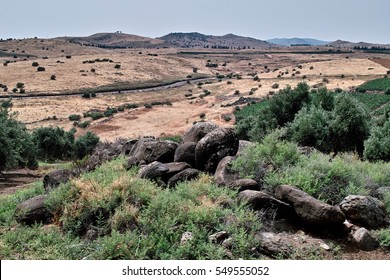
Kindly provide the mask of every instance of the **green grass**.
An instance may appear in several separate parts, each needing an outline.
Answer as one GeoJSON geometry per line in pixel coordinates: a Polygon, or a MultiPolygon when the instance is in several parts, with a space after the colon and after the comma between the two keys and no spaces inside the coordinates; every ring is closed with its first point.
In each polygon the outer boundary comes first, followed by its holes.
{"type": "Polygon", "coordinates": [[[362,85],[358,87],[358,89],[370,91],[384,91],[389,88],[390,88],[390,78],[380,78],[382,79],[378,79],[367,82],[362,85]]]}
{"type": "Polygon", "coordinates": [[[258,103],[249,105],[242,108],[241,110],[237,111],[234,112],[237,121],[241,120],[247,117],[254,115],[261,109],[269,105],[269,100],[265,100],[258,103]]]}
{"type": "Polygon", "coordinates": [[[390,95],[377,94],[361,93],[351,93],[351,97],[352,96],[360,102],[364,104],[368,108],[371,113],[383,105],[390,102],[390,95]]]}
{"type": "Polygon", "coordinates": [[[197,180],[180,184],[174,189],[163,189],[150,181],[138,178],[136,168],[126,172],[124,157],[102,165],[95,171],[83,175],[79,178],[52,191],[47,206],[55,215],[55,223],[49,227],[37,225],[30,227],[17,224],[13,217],[13,213],[18,203],[30,197],[44,192],[41,185],[27,191],[0,198],[0,259],[223,259],[228,258],[226,249],[222,245],[211,243],[207,237],[212,234],[225,229],[233,240],[231,252],[235,258],[251,259],[255,257],[250,249],[256,245],[254,235],[261,226],[259,219],[247,206],[236,201],[236,192],[213,185],[211,177],[203,175],[197,180]],[[83,236],[88,229],[96,230],[99,236],[95,241],[87,241],[83,236]],[[180,243],[182,233],[192,231],[193,239],[184,244],[180,243]]]}

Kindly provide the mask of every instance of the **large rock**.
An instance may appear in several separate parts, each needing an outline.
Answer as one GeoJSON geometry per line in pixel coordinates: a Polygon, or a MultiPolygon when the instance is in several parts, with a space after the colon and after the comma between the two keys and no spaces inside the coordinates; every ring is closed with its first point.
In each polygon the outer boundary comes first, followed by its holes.
{"type": "Polygon", "coordinates": [[[153,163],[151,162],[157,161],[162,163],[166,163],[173,162],[174,158],[175,151],[178,146],[178,144],[174,142],[170,141],[163,141],[155,140],[151,138],[147,138],[145,139],[141,139],[135,144],[130,153],[130,157],[128,161],[128,169],[135,165],[146,164],[153,163]]]}
{"type": "Polygon", "coordinates": [[[368,196],[350,195],[343,200],[340,204],[340,209],[352,223],[361,225],[368,228],[380,228],[388,224],[388,216],[384,205],[382,202],[375,198],[368,196]]]}
{"type": "Polygon", "coordinates": [[[239,140],[239,146],[236,156],[240,156],[244,154],[245,149],[250,146],[254,144],[253,143],[249,141],[243,140],[239,140]]]}
{"type": "Polygon", "coordinates": [[[253,190],[258,191],[260,190],[260,186],[255,180],[251,179],[239,179],[235,181],[234,181],[229,187],[234,190],[237,190],[237,192],[241,192],[247,190],[253,190]]]}
{"type": "Polygon", "coordinates": [[[182,143],[189,142],[193,142],[197,143],[198,142],[205,136],[212,131],[218,128],[219,128],[219,126],[213,123],[207,122],[199,122],[192,126],[183,136],[182,143]]]}
{"type": "Polygon", "coordinates": [[[181,144],[178,147],[175,152],[174,159],[175,162],[185,162],[189,164],[193,167],[195,167],[195,153],[196,143],[194,142],[185,142],[181,144]]]}
{"type": "Polygon", "coordinates": [[[233,129],[227,128],[218,128],[209,133],[198,142],[196,146],[195,153],[196,165],[198,169],[206,171],[212,173],[214,173],[219,163],[224,157],[229,156],[233,156],[237,153],[239,142],[238,138],[236,134],[233,129]]]}
{"type": "Polygon", "coordinates": [[[189,168],[175,175],[168,180],[168,186],[173,187],[174,187],[180,182],[188,181],[196,179],[199,176],[200,172],[199,170],[195,169],[189,168]]]}
{"type": "Polygon", "coordinates": [[[245,201],[255,210],[270,210],[275,212],[275,217],[292,217],[294,214],[294,209],[288,204],[275,198],[268,194],[264,192],[260,191],[248,190],[244,190],[238,194],[238,199],[241,201],[245,201]]]}
{"type": "Polygon", "coordinates": [[[73,175],[72,171],[66,169],[63,169],[59,170],[55,170],[51,172],[50,172],[44,176],[43,181],[44,189],[48,192],[55,188],[56,188],[62,183],[66,183],[70,180],[73,175]]]}
{"type": "Polygon", "coordinates": [[[156,161],[141,167],[138,174],[140,178],[148,179],[156,181],[160,179],[167,173],[168,173],[169,169],[167,166],[159,162],[156,161]]]}
{"type": "Polygon", "coordinates": [[[360,249],[367,251],[372,251],[378,248],[379,247],[379,243],[377,239],[366,229],[363,227],[364,228],[360,228],[353,233],[353,238],[354,242],[358,245],[360,249]]]}
{"type": "Polygon", "coordinates": [[[309,226],[314,226],[317,228],[327,228],[329,229],[342,227],[345,220],[345,216],[338,207],[332,206],[320,201],[309,195],[303,191],[293,186],[285,185],[281,185],[275,188],[275,197],[291,205],[294,209],[296,214],[301,222],[309,226]]]}
{"type": "Polygon", "coordinates": [[[231,156],[227,156],[220,161],[218,165],[214,175],[214,179],[217,184],[221,186],[229,186],[233,184],[233,182],[239,179],[239,173],[233,170],[232,167],[232,163],[234,159],[237,159],[235,157],[231,156]]]}
{"type": "Polygon", "coordinates": [[[168,182],[169,179],[175,175],[191,167],[188,163],[184,162],[173,162],[171,163],[167,163],[164,165],[168,168],[168,172],[164,174],[163,178],[162,176],[164,182],[168,182]]]}
{"type": "Polygon", "coordinates": [[[31,225],[35,223],[46,223],[51,221],[52,215],[46,207],[45,204],[48,198],[48,195],[40,195],[29,199],[18,205],[15,211],[15,217],[17,222],[24,224],[31,225]]]}

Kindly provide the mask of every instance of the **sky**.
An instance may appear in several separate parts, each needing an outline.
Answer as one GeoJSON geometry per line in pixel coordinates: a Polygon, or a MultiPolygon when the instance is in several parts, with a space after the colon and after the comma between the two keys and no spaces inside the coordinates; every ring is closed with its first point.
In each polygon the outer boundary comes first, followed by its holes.
{"type": "Polygon", "coordinates": [[[195,0],[190,1],[170,0],[161,1],[153,0],[34,0],[0,0],[0,38],[31,38],[36,36],[40,38],[51,38],[63,36],[88,36],[96,33],[121,31],[125,33],[156,38],[172,32],[198,32],[209,35],[223,35],[230,33],[264,40],[274,38],[291,37],[314,38],[329,41],[340,39],[355,42],[364,41],[374,43],[390,43],[390,0],[324,0],[320,1],[298,0],[195,0]]]}

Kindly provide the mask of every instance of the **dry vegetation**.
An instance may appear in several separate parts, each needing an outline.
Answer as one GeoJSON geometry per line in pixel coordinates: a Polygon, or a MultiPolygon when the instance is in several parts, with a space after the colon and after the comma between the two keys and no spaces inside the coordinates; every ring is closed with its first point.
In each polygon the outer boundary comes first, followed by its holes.
{"type": "MultiPolygon", "coordinates": [[[[205,114],[205,120],[228,126],[234,125],[234,118],[231,114],[235,106],[225,107],[224,105],[235,102],[241,97],[266,98],[287,85],[295,86],[303,80],[313,87],[321,87],[351,89],[369,80],[382,77],[388,70],[388,55],[380,55],[375,59],[363,53],[344,54],[304,53],[308,49],[300,49],[295,52],[287,51],[232,51],[202,50],[194,51],[171,49],[147,49],[107,50],[71,44],[59,39],[49,40],[28,40],[0,42],[0,49],[33,55],[38,57],[19,57],[16,63],[10,63],[6,66],[0,65],[0,83],[7,85],[10,91],[0,94],[6,97],[19,82],[24,83],[25,93],[56,93],[77,91],[84,88],[94,88],[124,84],[131,85],[147,85],[151,83],[167,82],[201,74],[214,77],[218,74],[226,76],[221,81],[214,80],[213,83],[200,85],[196,82],[181,87],[155,91],[100,95],[96,98],[84,99],[79,96],[25,99],[13,99],[13,111],[19,112],[18,119],[26,123],[30,129],[55,124],[70,130],[73,124],[68,118],[71,114],[82,114],[93,109],[104,110],[108,107],[115,107],[133,102],[141,105],[136,109],[126,110],[106,119],[95,120],[89,128],[103,139],[111,140],[120,137],[136,137],[144,134],[159,136],[179,135],[195,122],[201,120],[200,115],[205,114]],[[154,106],[148,109],[143,105],[154,101],[171,101],[173,106],[154,106]],[[31,62],[37,62],[47,70],[39,73],[31,62]],[[225,79],[229,72],[238,75],[240,79],[235,76],[231,79],[225,79]],[[206,63],[217,64],[217,67],[206,67],[206,63]],[[209,95],[201,97],[205,90],[210,91],[209,95]],[[227,122],[222,115],[232,116],[227,122]],[[96,59],[109,59],[103,62],[95,62],[96,59]],[[55,74],[55,80],[50,78],[55,74]],[[279,87],[273,88],[276,83],[279,87]],[[197,74],[193,73],[195,67],[197,74]]],[[[85,132],[79,128],[79,135],[85,132]]]]}

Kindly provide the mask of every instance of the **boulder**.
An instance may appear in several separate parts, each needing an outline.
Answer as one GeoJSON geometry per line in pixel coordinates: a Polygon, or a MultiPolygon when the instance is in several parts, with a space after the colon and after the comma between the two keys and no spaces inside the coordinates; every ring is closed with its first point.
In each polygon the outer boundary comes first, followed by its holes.
{"type": "Polygon", "coordinates": [[[173,187],[175,187],[179,182],[188,181],[195,179],[199,176],[200,172],[199,170],[191,168],[189,168],[175,175],[168,180],[168,186],[173,187]]]}
{"type": "Polygon", "coordinates": [[[51,221],[52,215],[46,207],[45,204],[48,198],[48,195],[40,195],[29,199],[18,205],[15,211],[15,217],[17,222],[24,224],[31,225],[35,223],[47,223],[51,221]]]}
{"type": "Polygon", "coordinates": [[[212,131],[218,128],[219,128],[219,126],[213,123],[207,122],[199,122],[192,126],[183,136],[182,141],[183,143],[188,142],[193,142],[197,143],[198,142],[205,136],[212,131]]]}
{"type": "Polygon", "coordinates": [[[168,174],[169,169],[167,166],[159,162],[156,161],[141,167],[139,171],[138,176],[141,178],[148,179],[156,181],[162,178],[167,172],[168,174]]]}
{"type": "Polygon", "coordinates": [[[363,227],[364,228],[360,228],[353,233],[353,240],[359,247],[361,249],[365,251],[372,251],[378,248],[379,247],[379,243],[377,239],[365,228],[363,227]]]}
{"type": "Polygon", "coordinates": [[[246,148],[253,144],[252,142],[244,140],[239,140],[239,145],[238,150],[236,156],[241,156],[246,148]]]}
{"type": "Polygon", "coordinates": [[[245,201],[255,210],[268,210],[275,211],[275,217],[289,217],[294,215],[294,209],[288,204],[273,197],[265,192],[252,190],[244,190],[238,194],[238,199],[241,201],[245,201]]]}
{"type": "Polygon", "coordinates": [[[55,188],[56,188],[62,183],[66,183],[70,180],[73,175],[72,171],[66,169],[62,169],[60,170],[55,170],[50,172],[44,176],[43,181],[44,189],[48,192],[55,188]]]}
{"type": "Polygon", "coordinates": [[[309,226],[313,226],[317,228],[326,228],[330,229],[342,227],[345,220],[345,216],[338,207],[332,206],[326,203],[320,201],[309,195],[303,191],[293,186],[285,185],[276,186],[275,193],[276,198],[281,200],[291,205],[294,209],[297,216],[302,223],[309,226]]]}
{"type": "Polygon", "coordinates": [[[361,225],[365,227],[374,229],[383,227],[388,225],[388,215],[387,215],[384,203],[375,198],[370,196],[350,195],[343,200],[340,204],[340,210],[344,213],[348,220],[355,224],[361,225]]]}
{"type": "Polygon", "coordinates": [[[233,129],[229,128],[218,128],[209,133],[198,142],[195,149],[195,155],[196,165],[198,169],[206,171],[212,173],[214,173],[219,163],[224,157],[229,156],[233,156],[237,153],[239,142],[238,138],[236,134],[233,129]]]}
{"type": "Polygon", "coordinates": [[[232,189],[236,190],[239,192],[241,192],[247,190],[253,190],[258,191],[260,190],[260,186],[255,180],[251,179],[239,179],[235,181],[229,186],[232,189]]]}
{"type": "Polygon", "coordinates": [[[388,194],[390,197],[390,187],[386,186],[385,187],[381,187],[377,188],[374,192],[376,198],[377,196],[377,198],[383,200],[388,194]]]}
{"type": "Polygon", "coordinates": [[[168,168],[168,172],[165,173],[162,178],[164,182],[166,182],[173,176],[191,167],[188,163],[184,162],[173,162],[171,163],[167,163],[164,165],[168,168]]]}
{"type": "Polygon", "coordinates": [[[281,234],[277,234],[270,232],[262,232],[257,235],[256,238],[258,240],[259,244],[257,247],[260,253],[273,258],[287,258],[294,252],[293,247],[289,238],[281,234]]]}
{"type": "Polygon", "coordinates": [[[143,163],[148,164],[157,161],[162,163],[166,163],[173,162],[174,158],[175,151],[178,146],[178,144],[174,142],[170,141],[163,141],[155,140],[151,138],[147,138],[141,139],[135,145],[132,149],[130,153],[130,157],[128,161],[128,169],[135,165],[139,165],[143,163]]]}
{"type": "Polygon", "coordinates": [[[195,153],[196,143],[194,142],[185,142],[181,144],[178,147],[175,152],[174,159],[175,162],[185,162],[189,164],[193,167],[195,167],[195,153]]]}
{"type": "Polygon", "coordinates": [[[221,186],[229,186],[233,184],[233,182],[239,179],[239,173],[233,170],[232,167],[232,161],[237,158],[231,156],[227,156],[220,161],[217,167],[214,175],[214,179],[217,184],[221,186]]]}

